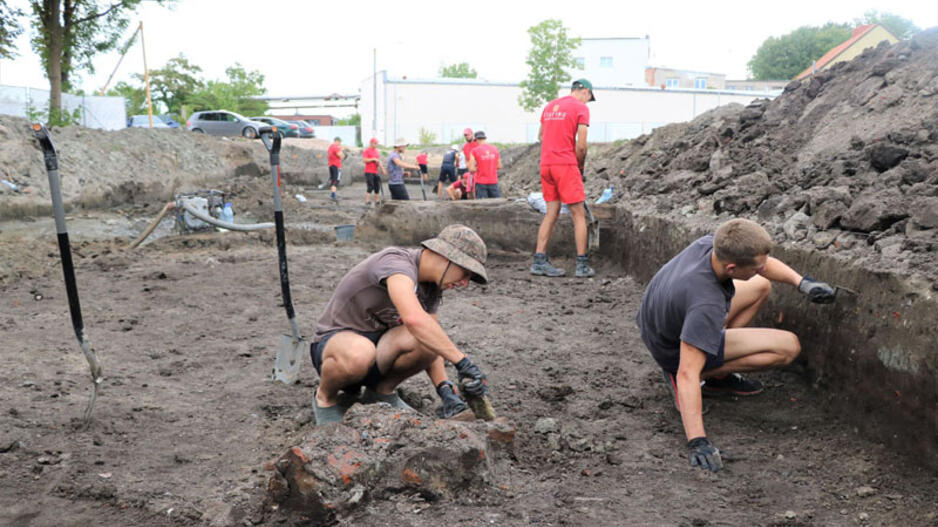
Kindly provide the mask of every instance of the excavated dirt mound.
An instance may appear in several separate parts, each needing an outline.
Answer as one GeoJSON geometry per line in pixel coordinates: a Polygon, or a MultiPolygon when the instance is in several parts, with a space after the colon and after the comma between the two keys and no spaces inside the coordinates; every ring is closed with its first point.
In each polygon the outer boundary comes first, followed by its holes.
{"type": "MultiPolygon", "coordinates": [[[[596,198],[605,187],[614,186],[618,201],[628,201],[632,209],[713,222],[740,216],[754,219],[765,225],[778,243],[810,244],[820,251],[876,268],[926,276],[938,291],[938,57],[938,28],[895,45],[882,44],[849,62],[840,63],[802,82],[792,82],[776,100],[757,100],[746,107],[735,105],[717,108],[688,123],[669,125],[621,145],[591,146],[587,166],[587,194],[596,198]]],[[[532,147],[511,152],[518,157],[503,179],[505,190],[517,196],[539,188],[536,169],[539,149],[532,147]]]]}

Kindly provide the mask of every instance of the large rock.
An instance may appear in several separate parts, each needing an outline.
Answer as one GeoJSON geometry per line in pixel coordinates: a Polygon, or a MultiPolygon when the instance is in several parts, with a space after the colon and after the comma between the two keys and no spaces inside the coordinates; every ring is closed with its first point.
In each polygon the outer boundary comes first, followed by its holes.
{"type": "Polygon", "coordinates": [[[881,173],[894,167],[907,157],[909,153],[907,149],[897,146],[880,143],[870,146],[869,153],[871,166],[881,173]]]}
{"type": "Polygon", "coordinates": [[[912,215],[912,220],[919,226],[926,229],[938,228],[938,197],[925,197],[917,200],[915,209],[912,215]]]}
{"type": "Polygon", "coordinates": [[[901,196],[894,190],[885,190],[880,192],[869,192],[856,199],[840,220],[841,226],[847,229],[868,232],[876,230],[883,230],[897,221],[909,216],[910,211],[900,205],[901,196]]]}
{"type": "Polygon", "coordinates": [[[316,524],[329,520],[335,513],[351,510],[372,499],[383,499],[402,492],[417,492],[429,500],[450,499],[462,491],[484,492],[492,488],[507,469],[499,466],[513,445],[514,426],[502,417],[491,422],[460,422],[434,419],[422,414],[397,410],[384,405],[356,405],[347,412],[342,423],[316,427],[299,446],[292,447],[272,465],[273,474],[268,483],[268,493],[271,500],[283,507],[297,511],[316,524]]]}

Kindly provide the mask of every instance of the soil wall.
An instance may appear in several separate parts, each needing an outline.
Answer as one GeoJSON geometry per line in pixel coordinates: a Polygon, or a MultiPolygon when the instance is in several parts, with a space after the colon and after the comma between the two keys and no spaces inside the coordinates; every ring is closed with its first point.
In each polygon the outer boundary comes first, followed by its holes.
{"type": "MultiPolygon", "coordinates": [[[[812,250],[791,246],[779,246],[773,254],[796,269],[857,292],[856,296],[841,289],[835,304],[824,306],[812,304],[793,288],[778,285],[760,317],[759,325],[793,331],[800,336],[804,351],[794,367],[803,367],[809,381],[824,394],[831,411],[845,414],[862,432],[900,450],[920,454],[931,466],[938,466],[938,352],[934,346],[938,339],[938,296],[924,279],[875,270],[812,250]]],[[[531,252],[541,216],[521,201],[488,200],[437,208],[431,203],[392,203],[366,215],[359,224],[357,237],[403,244],[416,243],[435,234],[442,226],[459,221],[476,229],[491,249],[531,252]]],[[[601,247],[597,254],[600,266],[616,266],[646,283],[661,265],[699,236],[712,232],[717,222],[685,220],[634,212],[625,206],[596,207],[601,220],[601,247]]],[[[572,226],[568,218],[561,218],[551,254],[572,254],[572,226]]],[[[633,317],[635,313],[619,313],[615,316],[633,317]]]]}

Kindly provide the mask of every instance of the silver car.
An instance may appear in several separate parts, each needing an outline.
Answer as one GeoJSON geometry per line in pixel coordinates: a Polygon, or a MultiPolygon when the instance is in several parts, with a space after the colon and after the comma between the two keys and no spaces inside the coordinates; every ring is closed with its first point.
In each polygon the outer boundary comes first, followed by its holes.
{"type": "Polygon", "coordinates": [[[260,122],[252,121],[242,115],[229,111],[219,110],[217,111],[202,111],[193,113],[187,121],[187,128],[192,131],[221,136],[234,136],[239,135],[251,139],[258,137],[259,129],[268,125],[260,122]]]}

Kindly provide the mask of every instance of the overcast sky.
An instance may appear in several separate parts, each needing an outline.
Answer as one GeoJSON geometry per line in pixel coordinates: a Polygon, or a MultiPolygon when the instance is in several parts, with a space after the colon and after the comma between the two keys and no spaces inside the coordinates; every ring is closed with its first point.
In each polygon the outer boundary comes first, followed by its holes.
{"type": "MultiPolygon", "coordinates": [[[[525,58],[530,45],[527,29],[547,18],[560,18],[574,37],[650,37],[650,65],[724,73],[730,78],[745,78],[747,62],[767,37],[782,35],[804,25],[819,25],[829,21],[849,22],[871,8],[896,13],[924,28],[938,26],[938,0],[791,0],[783,2],[723,1],[654,1],[650,2],[545,0],[534,2],[477,0],[472,2],[408,0],[399,2],[282,0],[180,0],[172,11],[146,3],[134,18],[144,22],[148,67],[158,68],[182,52],[192,63],[202,67],[204,78],[224,78],[224,68],[237,62],[264,74],[269,96],[323,95],[329,93],[357,93],[360,84],[372,71],[372,49],[377,49],[377,69],[414,78],[434,77],[442,64],[469,62],[485,80],[519,82],[526,74],[525,58]]],[[[48,83],[29,45],[30,26],[19,40],[19,58],[0,60],[0,84],[48,89],[48,83]]],[[[98,55],[95,75],[83,74],[81,84],[88,93],[99,90],[117,63],[117,54],[98,55]]],[[[112,84],[144,69],[139,42],[124,59],[112,84]]],[[[27,0],[8,0],[28,11],[27,0]]]]}

